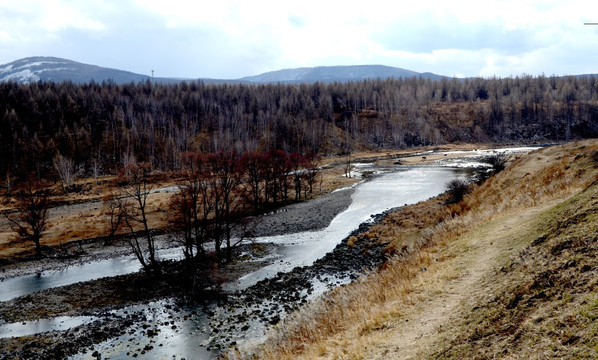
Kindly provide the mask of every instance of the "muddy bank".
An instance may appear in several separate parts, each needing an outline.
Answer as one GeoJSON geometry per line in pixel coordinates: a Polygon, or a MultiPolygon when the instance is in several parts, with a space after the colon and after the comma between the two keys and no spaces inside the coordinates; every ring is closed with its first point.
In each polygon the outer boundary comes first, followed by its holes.
{"type": "MultiPolygon", "coordinates": [[[[93,345],[94,343],[117,336],[123,333],[125,329],[142,320],[139,316],[131,316],[100,320],[64,331],[46,333],[32,336],[27,336],[18,338],[0,339],[0,359],[4,360],[13,359],[63,359],[93,345]]],[[[97,353],[90,352],[91,358],[99,358],[97,353]]]]}

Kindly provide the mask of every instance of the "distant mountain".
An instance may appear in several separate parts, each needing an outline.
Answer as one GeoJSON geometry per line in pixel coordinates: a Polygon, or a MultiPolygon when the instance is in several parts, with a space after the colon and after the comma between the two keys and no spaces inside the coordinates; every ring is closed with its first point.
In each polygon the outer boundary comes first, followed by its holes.
{"type": "Polygon", "coordinates": [[[256,83],[290,83],[335,82],[358,81],[366,79],[376,79],[399,78],[417,77],[428,78],[435,80],[443,78],[443,76],[427,72],[421,73],[405,69],[381,65],[355,65],[353,66],[327,66],[287,69],[269,72],[263,74],[241,78],[240,80],[256,83]]]}
{"type": "MultiPolygon", "coordinates": [[[[0,82],[13,81],[20,83],[28,83],[40,81],[51,81],[55,82],[70,81],[77,83],[89,82],[92,80],[98,82],[106,81],[110,80],[116,83],[137,82],[148,80],[150,76],[137,74],[131,72],[107,68],[75,62],[70,60],[52,57],[29,57],[12,62],[4,65],[0,65],[0,82]]],[[[163,81],[172,82],[172,79],[157,79],[163,81]]]]}
{"type": "Polygon", "coordinates": [[[298,83],[359,81],[365,79],[376,79],[416,77],[430,78],[436,80],[444,77],[430,73],[421,73],[399,68],[380,65],[331,66],[289,69],[274,71],[254,76],[228,80],[203,78],[199,79],[153,78],[148,76],[126,71],[85,64],[65,59],[53,57],[28,57],[0,66],[0,82],[14,81],[18,83],[30,83],[40,81],[51,81],[56,82],[69,81],[80,83],[111,81],[118,84],[133,82],[141,82],[151,79],[155,82],[164,83],[177,83],[183,81],[200,81],[213,84],[230,83],[298,83]]]}

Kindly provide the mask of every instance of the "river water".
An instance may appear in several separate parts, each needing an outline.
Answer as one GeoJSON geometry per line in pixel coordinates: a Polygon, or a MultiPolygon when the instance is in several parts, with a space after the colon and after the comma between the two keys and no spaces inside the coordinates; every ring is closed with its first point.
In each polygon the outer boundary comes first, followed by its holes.
{"type": "MultiPolygon", "coordinates": [[[[445,191],[447,183],[456,178],[471,178],[473,171],[469,169],[445,166],[397,166],[381,168],[370,164],[356,164],[356,172],[373,172],[377,175],[370,180],[356,184],[350,207],[337,216],[325,230],[259,238],[254,241],[262,243],[278,244],[273,263],[247,275],[235,282],[224,285],[224,289],[231,291],[245,288],[265,278],[271,277],[280,272],[289,271],[295,267],[309,265],[329,252],[363,222],[370,221],[371,216],[395,207],[418,202],[435,196],[445,191]]],[[[201,308],[174,309],[173,301],[167,299],[146,305],[136,306],[112,312],[119,316],[132,312],[142,313],[147,326],[137,328],[120,337],[98,344],[95,348],[105,357],[116,359],[126,359],[136,353],[141,358],[163,359],[184,358],[212,358],[219,353],[219,349],[212,349],[208,346],[215,335],[210,328],[210,318],[222,311],[216,304],[201,308]],[[159,330],[155,336],[147,337],[145,331],[148,327],[159,330]]],[[[45,289],[106,276],[113,276],[138,271],[140,267],[131,256],[114,259],[98,261],[53,272],[43,273],[39,276],[24,276],[6,280],[0,283],[0,302],[9,299],[45,289]]],[[[0,337],[19,336],[46,331],[63,330],[71,321],[74,327],[91,319],[78,317],[74,318],[65,317],[61,319],[0,325],[0,337]]],[[[247,331],[240,331],[237,338],[228,340],[238,343],[260,341],[267,329],[263,326],[253,326],[247,331]]],[[[180,250],[171,250],[161,255],[165,258],[178,258],[180,250]]],[[[80,354],[72,358],[88,358],[88,354],[80,354]]],[[[321,291],[327,290],[324,286],[321,291]]]]}
{"type": "Polygon", "coordinates": [[[298,266],[308,266],[327,253],[333,250],[335,246],[361,224],[370,220],[372,215],[378,214],[395,207],[419,202],[435,196],[445,191],[448,182],[456,178],[467,178],[472,175],[471,169],[443,167],[417,166],[409,167],[380,168],[370,164],[356,164],[356,172],[376,171],[382,173],[369,181],[358,184],[352,196],[352,202],[348,209],[336,216],[327,228],[319,231],[306,232],[261,238],[256,239],[257,242],[278,244],[282,246],[279,256],[273,264],[260,269],[243,277],[233,284],[228,284],[225,288],[234,290],[248,287],[265,278],[272,277],[280,271],[287,272],[298,266]]]}

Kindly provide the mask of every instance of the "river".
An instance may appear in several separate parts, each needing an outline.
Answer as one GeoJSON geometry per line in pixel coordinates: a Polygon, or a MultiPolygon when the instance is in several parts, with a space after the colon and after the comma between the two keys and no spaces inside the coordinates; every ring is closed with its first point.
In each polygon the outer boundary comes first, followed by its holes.
{"type": "MultiPolygon", "coordinates": [[[[395,207],[418,202],[435,196],[445,191],[448,182],[456,178],[471,178],[472,169],[443,166],[403,166],[381,167],[371,164],[356,164],[355,172],[372,172],[376,174],[370,180],[361,182],[355,186],[351,205],[336,217],[327,228],[319,231],[297,233],[255,239],[256,242],[278,244],[272,264],[248,274],[235,282],[223,285],[225,290],[232,291],[246,288],[265,278],[271,277],[280,272],[286,272],[298,266],[308,266],[331,250],[363,222],[370,221],[372,215],[395,207]]],[[[124,359],[136,354],[142,358],[211,358],[220,353],[219,349],[210,347],[211,340],[219,334],[212,331],[211,325],[229,314],[214,303],[205,307],[186,308],[182,309],[174,305],[172,300],[167,299],[147,305],[135,306],[112,312],[116,317],[135,312],[142,315],[146,325],[130,331],[124,335],[94,346],[103,356],[115,359],[124,359]],[[157,329],[155,336],[147,337],[146,328],[157,329]]],[[[19,296],[45,289],[106,276],[113,276],[138,271],[139,267],[131,256],[89,263],[35,276],[24,276],[6,280],[0,284],[0,300],[4,301],[19,296]]],[[[0,325],[0,337],[25,335],[45,331],[62,330],[71,320],[74,326],[93,319],[78,317],[70,319],[66,316],[59,321],[45,320],[25,323],[0,325]]],[[[267,328],[265,324],[253,323],[247,330],[239,329],[237,337],[225,340],[238,344],[249,343],[262,340],[267,328]]],[[[178,258],[180,250],[170,250],[161,256],[168,258],[178,258]]],[[[320,286],[312,298],[327,290],[327,286],[320,286]]],[[[79,354],[72,359],[89,358],[89,354],[79,354]]]]}

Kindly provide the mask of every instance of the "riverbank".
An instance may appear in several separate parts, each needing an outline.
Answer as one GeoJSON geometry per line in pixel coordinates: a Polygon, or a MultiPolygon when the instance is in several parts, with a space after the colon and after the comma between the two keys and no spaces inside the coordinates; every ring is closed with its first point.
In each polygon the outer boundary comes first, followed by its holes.
{"type": "Polygon", "coordinates": [[[460,203],[447,206],[435,215],[428,212],[429,224],[422,224],[408,213],[422,215],[419,204],[387,216],[382,227],[368,230],[367,235],[383,239],[395,239],[389,248],[400,254],[403,247],[415,249],[400,262],[395,257],[381,269],[348,286],[336,290],[292,316],[272,333],[269,340],[240,357],[250,359],[326,359],[349,358],[372,359],[473,358],[596,358],[596,272],[596,237],[595,233],[598,185],[598,142],[590,140],[541,150],[515,160],[511,166],[472,190],[460,203]],[[402,233],[410,226],[415,231],[402,233]]]}
{"type": "MultiPolygon", "coordinates": [[[[157,287],[154,280],[148,279],[142,274],[133,274],[114,278],[109,278],[52,289],[0,304],[0,314],[10,314],[12,321],[23,321],[35,318],[37,304],[49,313],[58,313],[71,316],[88,315],[98,316],[99,320],[69,330],[22,337],[18,339],[0,339],[0,358],[48,358],[61,357],[81,352],[99,342],[128,333],[133,333],[146,328],[147,317],[141,311],[131,312],[125,316],[114,316],[111,311],[125,304],[112,304],[109,309],[97,310],[93,301],[100,292],[111,300],[127,298],[129,305],[135,302],[143,303],[174,295],[172,283],[166,279],[160,279],[157,287]],[[87,300],[76,305],[71,301],[82,298],[87,300]]],[[[262,328],[276,324],[309,300],[315,292],[319,294],[326,290],[356,279],[358,275],[382,265],[386,260],[384,253],[385,244],[372,239],[360,238],[355,244],[344,240],[331,252],[311,266],[297,268],[288,273],[281,273],[273,278],[262,281],[246,289],[227,295],[214,298],[219,304],[217,313],[212,312],[210,321],[211,339],[205,346],[207,351],[219,352],[225,349],[235,348],[237,341],[243,340],[238,329],[262,328]]],[[[185,300],[180,296],[169,309],[173,319],[178,320],[184,317],[185,300]]],[[[384,217],[385,213],[373,216],[371,223],[361,225],[350,236],[356,236],[366,231],[384,217]]],[[[143,355],[143,350],[132,345],[130,356],[143,355]]],[[[148,338],[160,329],[148,327],[145,333],[148,338]]],[[[96,352],[94,356],[102,356],[101,352],[96,352]]],[[[152,346],[160,346],[159,342],[152,346]]]]}

